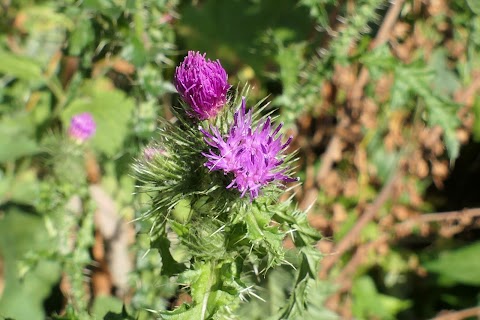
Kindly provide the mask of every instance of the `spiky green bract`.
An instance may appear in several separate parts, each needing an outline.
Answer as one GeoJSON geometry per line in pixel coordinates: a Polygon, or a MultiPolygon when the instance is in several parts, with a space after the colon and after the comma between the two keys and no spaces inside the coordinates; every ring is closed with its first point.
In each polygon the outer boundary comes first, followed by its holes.
{"type": "MultiPolygon", "coordinates": [[[[277,203],[284,189],[276,183],[263,187],[261,195],[254,199],[241,198],[238,190],[225,188],[231,183],[231,177],[217,171],[209,171],[205,164],[206,159],[203,155],[208,148],[198,127],[207,128],[209,124],[214,125],[223,134],[227,134],[235,111],[240,107],[241,97],[247,95],[248,87],[237,94],[215,119],[197,123],[181,113],[182,109],[174,110],[176,121],[160,120],[161,126],[159,137],[152,147],[164,150],[151,158],[138,160],[134,168],[141,183],[139,191],[148,193],[152,199],[152,208],[140,218],[153,222],[150,235],[152,249],[157,249],[162,259],[162,274],[176,279],[179,285],[188,288],[192,302],[172,311],[159,311],[163,319],[225,319],[234,318],[235,310],[241,302],[251,296],[255,297],[254,281],[246,275],[264,276],[270,269],[286,263],[283,241],[290,233],[298,247],[311,246],[319,237],[306,223],[305,213],[296,210],[289,202],[277,203]]],[[[262,121],[265,106],[260,103],[253,110],[253,127],[262,121]]],[[[290,174],[293,155],[284,156],[285,173],[290,174]]],[[[301,285],[306,275],[302,273],[297,283],[301,285]]],[[[315,277],[311,271],[308,276],[315,277]]],[[[299,300],[294,298],[293,305],[299,300]]]]}

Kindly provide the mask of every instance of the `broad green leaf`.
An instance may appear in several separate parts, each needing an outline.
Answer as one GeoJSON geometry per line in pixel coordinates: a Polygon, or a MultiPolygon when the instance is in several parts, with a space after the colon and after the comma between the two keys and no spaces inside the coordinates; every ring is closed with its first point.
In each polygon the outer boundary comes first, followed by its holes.
{"type": "Polygon", "coordinates": [[[182,223],[186,223],[189,219],[192,213],[192,211],[191,204],[189,199],[181,199],[175,207],[172,212],[172,214],[176,222],[182,223]]]}
{"type": "Polygon", "coordinates": [[[97,296],[94,300],[91,313],[94,318],[99,319],[107,319],[106,315],[110,313],[108,319],[127,319],[125,318],[120,318],[123,306],[123,302],[119,299],[115,297],[111,296],[97,296]],[[118,314],[119,317],[114,318],[113,314],[118,314]]]}
{"type": "Polygon", "coordinates": [[[50,244],[51,239],[48,238],[43,222],[41,218],[29,212],[23,212],[15,208],[6,212],[0,220],[0,255],[4,262],[5,270],[5,290],[0,298],[0,315],[3,317],[9,317],[17,319],[41,320],[45,318],[43,307],[44,299],[50,294],[51,288],[59,279],[61,273],[59,266],[56,262],[45,260],[38,263],[25,277],[22,281],[19,279],[18,268],[18,263],[24,256],[24,254],[30,251],[37,251],[45,250],[50,244]]]}
{"type": "Polygon", "coordinates": [[[480,285],[480,258],[479,260],[480,252],[480,242],[476,242],[472,244],[455,250],[442,251],[437,259],[423,263],[424,267],[431,272],[437,273],[448,278],[458,282],[470,285],[480,285]]]}
{"type": "Polygon", "coordinates": [[[38,81],[42,80],[42,71],[41,67],[34,59],[22,56],[12,54],[12,53],[0,49],[0,74],[3,74],[15,77],[23,80],[38,81]]]}
{"type": "Polygon", "coordinates": [[[473,12],[478,15],[480,15],[480,2],[477,0],[466,0],[468,5],[472,11],[473,12]]]}
{"type": "Polygon", "coordinates": [[[38,199],[39,191],[39,184],[37,178],[36,172],[31,169],[20,172],[13,176],[3,178],[5,179],[0,179],[0,204],[5,202],[10,201],[21,204],[34,205],[38,199]]]}
{"type": "Polygon", "coordinates": [[[6,141],[9,137],[14,138],[11,136],[5,136],[0,138],[0,162],[4,162],[16,159],[23,156],[30,155],[37,153],[39,149],[34,141],[29,138],[24,136],[20,136],[13,140],[6,141]]]}
{"type": "Polygon", "coordinates": [[[39,149],[36,142],[33,138],[34,123],[31,120],[27,115],[22,113],[12,117],[6,117],[0,121],[0,163],[3,162],[14,160],[20,157],[37,153],[39,149]]]}
{"type": "Polygon", "coordinates": [[[95,34],[90,21],[88,17],[83,17],[82,21],[79,23],[77,25],[70,35],[69,40],[69,51],[71,55],[77,55],[81,54],[82,50],[93,42],[95,34]]]}
{"type": "Polygon", "coordinates": [[[367,276],[363,276],[357,279],[356,279],[352,289],[353,299],[352,298],[353,303],[352,310],[356,318],[363,319],[369,319],[373,318],[386,319],[396,319],[395,315],[400,311],[410,307],[410,302],[405,300],[401,300],[394,297],[378,293],[378,292],[372,279],[367,276]]]}

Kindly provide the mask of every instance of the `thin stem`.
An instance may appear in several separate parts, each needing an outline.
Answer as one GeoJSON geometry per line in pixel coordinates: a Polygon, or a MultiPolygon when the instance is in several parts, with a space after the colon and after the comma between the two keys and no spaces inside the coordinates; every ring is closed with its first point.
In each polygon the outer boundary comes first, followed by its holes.
{"type": "Polygon", "coordinates": [[[201,320],[205,320],[207,309],[208,302],[209,296],[211,292],[211,288],[214,274],[215,270],[215,263],[212,263],[211,266],[211,270],[210,274],[208,278],[207,288],[203,298],[202,303],[201,320]]]}
{"type": "Polygon", "coordinates": [[[330,269],[341,258],[344,253],[354,246],[356,240],[365,226],[372,220],[385,203],[390,197],[396,184],[401,179],[402,173],[398,168],[397,171],[392,175],[387,183],[383,187],[375,201],[368,207],[349,232],[335,247],[332,255],[325,257],[322,263],[321,273],[319,274],[320,278],[326,278],[330,269]]]}
{"type": "Polygon", "coordinates": [[[471,317],[479,317],[480,315],[480,307],[474,307],[470,308],[458,311],[451,312],[444,314],[439,315],[432,319],[433,320],[458,320],[465,319],[471,317]]]}

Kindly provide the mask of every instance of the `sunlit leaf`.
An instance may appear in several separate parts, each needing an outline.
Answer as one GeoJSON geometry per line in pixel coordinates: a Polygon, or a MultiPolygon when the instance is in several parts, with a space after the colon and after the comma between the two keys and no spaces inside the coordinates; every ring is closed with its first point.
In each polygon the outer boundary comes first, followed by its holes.
{"type": "Polygon", "coordinates": [[[29,212],[23,212],[15,208],[6,212],[5,216],[0,219],[0,254],[4,262],[5,268],[5,290],[3,294],[0,298],[0,315],[3,317],[11,317],[15,319],[22,319],[41,320],[45,318],[43,306],[44,299],[50,294],[51,288],[59,279],[60,275],[60,268],[57,262],[49,260],[42,261],[27,274],[23,280],[19,280],[18,267],[18,263],[24,258],[24,254],[32,250],[44,250],[51,244],[41,218],[29,212]],[[24,306],[28,300],[28,308],[24,306]]]}
{"type": "Polygon", "coordinates": [[[3,74],[19,78],[23,80],[37,81],[42,80],[42,70],[40,65],[34,59],[22,56],[17,55],[0,49],[0,74],[3,74]]]}
{"type": "Polygon", "coordinates": [[[357,279],[356,279],[352,289],[353,299],[352,298],[353,303],[352,310],[355,316],[361,319],[377,318],[386,319],[395,319],[395,314],[409,307],[410,303],[409,301],[401,300],[392,296],[385,295],[378,292],[372,279],[367,276],[363,276],[357,279]]]}

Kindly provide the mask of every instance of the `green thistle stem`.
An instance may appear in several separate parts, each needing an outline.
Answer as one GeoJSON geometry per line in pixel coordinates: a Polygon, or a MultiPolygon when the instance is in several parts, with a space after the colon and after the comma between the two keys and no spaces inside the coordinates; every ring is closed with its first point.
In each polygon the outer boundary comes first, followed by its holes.
{"type": "Polygon", "coordinates": [[[210,271],[208,275],[208,280],[205,292],[203,296],[202,307],[201,316],[201,320],[205,320],[207,310],[208,302],[211,291],[213,279],[212,279],[214,274],[215,274],[216,263],[215,262],[210,265],[210,271]]]}

